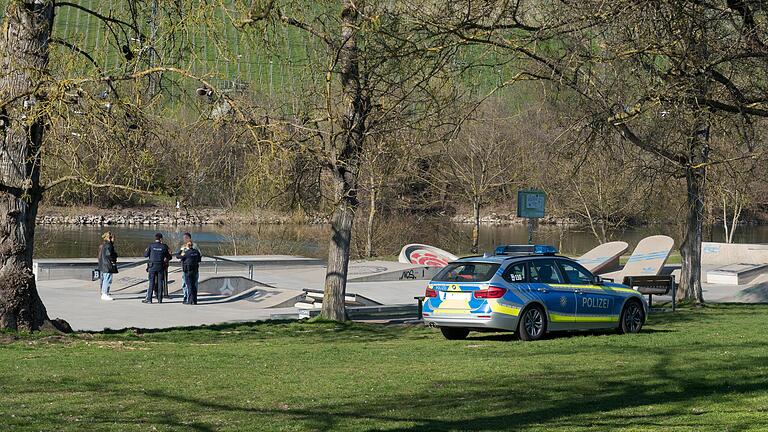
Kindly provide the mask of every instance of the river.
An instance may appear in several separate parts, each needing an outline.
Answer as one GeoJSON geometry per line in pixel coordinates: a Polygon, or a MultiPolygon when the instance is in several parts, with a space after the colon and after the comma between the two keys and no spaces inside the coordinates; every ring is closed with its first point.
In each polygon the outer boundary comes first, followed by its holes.
{"type": "MultiPolygon", "coordinates": [[[[180,244],[183,232],[188,229],[203,252],[208,255],[287,254],[321,258],[326,258],[330,230],[328,226],[287,224],[283,225],[226,225],[185,227],[117,226],[109,227],[46,225],[36,227],[35,258],[95,257],[102,231],[111,230],[116,237],[116,248],[121,256],[140,256],[157,231],[163,233],[168,244],[174,247],[180,244]]],[[[471,225],[456,224],[436,219],[421,219],[408,222],[404,220],[390,222],[376,231],[376,256],[396,256],[403,245],[409,243],[425,243],[440,247],[456,254],[468,253],[470,246],[471,225]]],[[[535,232],[534,243],[555,245],[565,254],[580,254],[599,244],[591,232],[584,228],[547,226],[539,226],[535,232]]],[[[483,226],[480,235],[481,251],[491,251],[497,244],[523,244],[527,242],[527,231],[525,226],[513,225],[509,226],[483,226]]],[[[680,240],[679,228],[672,226],[650,226],[611,233],[612,240],[625,240],[633,247],[643,237],[656,234],[665,234],[675,238],[677,248],[680,240]]],[[[739,243],[768,243],[768,226],[739,226],[734,240],[739,243]]],[[[716,227],[704,240],[723,241],[722,227],[716,227]]],[[[364,249],[363,230],[356,234],[353,252],[364,249]]]]}

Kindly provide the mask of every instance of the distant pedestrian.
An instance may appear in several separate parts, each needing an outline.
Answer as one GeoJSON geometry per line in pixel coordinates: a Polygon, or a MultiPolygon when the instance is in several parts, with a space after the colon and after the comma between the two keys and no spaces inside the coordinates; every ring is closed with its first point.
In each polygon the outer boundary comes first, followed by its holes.
{"type": "Polygon", "coordinates": [[[199,265],[202,257],[199,251],[194,247],[193,243],[190,241],[185,244],[185,248],[179,252],[178,257],[182,263],[182,268],[187,288],[188,297],[184,303],[193,305],[197,304],[198,281],[199,273],[199,265]]]}
{"type": "MultiPolygon", "coordinates": [[[[183,241],[182,245],[177,254],[177,256],[180,260],[184,256],[185,252],[188,248],[187,245],[191,243],[191,247],[198,251],[202,257],[202,253],[199,248],[197,244],[192,241],[192,235],[188,232],[183,233],[183,241]]],[[[187,275],[185,271],[183,271],[182,284],[182,289],[184,297],[184,304],[189,304],[189,292],[187,282],[187,275]]],[[[197,286],[199,279],[199,273],[200,272],[196,273],[195,284],[197,286]]]]}
{"type": "Polygon", "coordinates": [[[105,232],[102,236],[103,243],[99,246],[98,259],[98,265],[101,278],[101,300],[108,301],[115,300],[109,293],[113,278],[113,274],[118,273],[117,264],[118,255],[114,246],[114,235],[110,232],[105,232]]]}
{"type": "Polygon", "coordinates": [[[148,271],[149,283],[145,298],[142,303],[152,303],[152,296],[155,292],[158,303],[162,303],[163,297],[163,283],[165,264],[172,258],[168,246],[162,242],[163,237],[161,233],[155,234],[155,241],[147,247],[144,253],[144,257],[148,258],[148,271]]]}

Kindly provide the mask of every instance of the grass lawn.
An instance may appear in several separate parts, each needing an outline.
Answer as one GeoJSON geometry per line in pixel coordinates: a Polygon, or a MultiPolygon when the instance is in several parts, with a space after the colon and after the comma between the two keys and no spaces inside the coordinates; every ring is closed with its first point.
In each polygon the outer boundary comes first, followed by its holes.
{"type": "Polygon", "coordinates": [[[82,334],[71,336],[14,336],[0,334],[0,431],[43,430],[178,430],[201,431],[228,430],[435,430],[563,430],[674,430],[685,431],[768,430],[768,306],[714,306],[652,316],[646,329],[639,335],[560,335],[535,343],[518,342],[507,335],[473,333],[466,341],[444,341],[437,331],[419,326],[339,325],[325,323],[249,324],[140,333],[82,334]]]}

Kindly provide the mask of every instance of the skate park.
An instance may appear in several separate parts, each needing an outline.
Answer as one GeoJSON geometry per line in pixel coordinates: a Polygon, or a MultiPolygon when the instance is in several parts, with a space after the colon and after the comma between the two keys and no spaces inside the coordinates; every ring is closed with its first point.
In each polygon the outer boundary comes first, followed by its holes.
{"type": "MultiPolygon", "coordinates": [[[[276,319],[298,319],[317,315],[321,306],[326,268],[323,260],[287,255],[205,256],[200,269],[200,303],[192,308],[182,304],[181,287],[182,273],[177,261],[171,262],[168,274],[168,299],[161,304],[146,305],[141,303],[147,288],[146,260],[142,258],[121,258],[111,291],[115,302],[99,301],[98,282],[92,280],[92,271],[97,266],[94,258],[37,259],[33,266],[40,294],[51,314],[67,319],[75,329],[93,331],[128,328],[161,328],[276,319]]],[[[404,247],[397,262],[380,260],[351,261],[345,298],[351,318],[367,320],[417,319],[417,298],[422,296],[429,280],[448,262],[458,258],[451,253],[426,245],[411,244],[404,247]]],[[[706,302],[743,303],[760,303],[768,301],[768,245],[704,243],[702,250],[702,286],[706,302]]],[[[642,241],[631,251],[626,241],[609,242],[596,247],[577,258],[587,269],[608,279],[622,282],[625,276],[650,275],[671,275],[680,280],[680,264],[667,264],[668,258],[675,246],[671,238],[664,236],[651,236],[642,241]]],[[[655,304],[671,302],[671,295],[652,297],[655,304]]]]}
{"type": "MultiPolygon", "coordinates": [[[[115,300],[111,302],[100,302],[98,294],[98,281],[92,281],[92,273],[97,261],[91,258],[69,259],[41,259],[35,261],[34,266],[38,289],[51,314],[65,317],[74,329],[93,331],[134,327],[141,328],[160,328],[275,319],[298,319],[302,310],[319,310],[325,273],[325,264],[318,259],[290,256],[249,256],[205,257],[200,267],[199,305],[189,307],[182,304],[181,285],[182,272],[177,262],[171,262],[168,274],[168,292],[171,297],[160,304],[141,304],[147,288],[146,260],[142,258],[120,258],[119,273],[114,275],[111,293],[115,300]]],[[[388,261],[350,262],[346,301],[350,309],[369,307],[374,315],[383,305],[390,306],[388,313],[401,313],[405,310],[412,318],[417,315],[415,296],[423,295],[427,280],[438,270],[424,266],[388,261]]]]}

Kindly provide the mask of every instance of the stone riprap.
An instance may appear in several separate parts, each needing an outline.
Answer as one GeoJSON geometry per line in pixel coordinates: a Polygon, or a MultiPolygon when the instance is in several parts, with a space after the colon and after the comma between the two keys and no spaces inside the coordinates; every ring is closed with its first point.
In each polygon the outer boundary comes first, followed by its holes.
{"type": "Polygon", "coordinates": [[[146,214],[138,213],[131,215],[80,215],[74,216],[52,215],[39,216],[37,219],[37,224],[42,225],[93,225],[97,226],[112,225],[203,225],[217,223],[211,216],[180,215],[146,214]]]}
{"type": "MultiPolygon", "coordinates": [[[[299,222],[289,216],[271,215],[255,215],[230,217],[223,209],[209,209],[187,213],[183,211],[177,213],[173,211],[159,209],[143,211],[118,209],[113,211],[106,210],[78,215],[41,212],[36,221],[38,225],[106,226],[117,225],[133,226],[152,225],[204,225],[238,223],[253,224],[288,224],[299,222]]],[[[300,223],[311,224],[323,224],[328,222],[326,218],[317,216],[312,218],[301,220],[300,223]]]]}
{"type": "MultiPolygon", "coordinates": [[[[527,223],[529,219],[517,217],[513,212],[508,214],[492,212],[481,217],[480,222],[485,225],[523,225],[527,223]]],[[[550,216],[538,219],[537,223],[544,225],[564,225],[569,226],[580,224],[574,219],[550,216]]],[[[474,217],[470,215],[457,215],[451,218],[453,223],[464,224],[474,224],[474,217]]]]}

